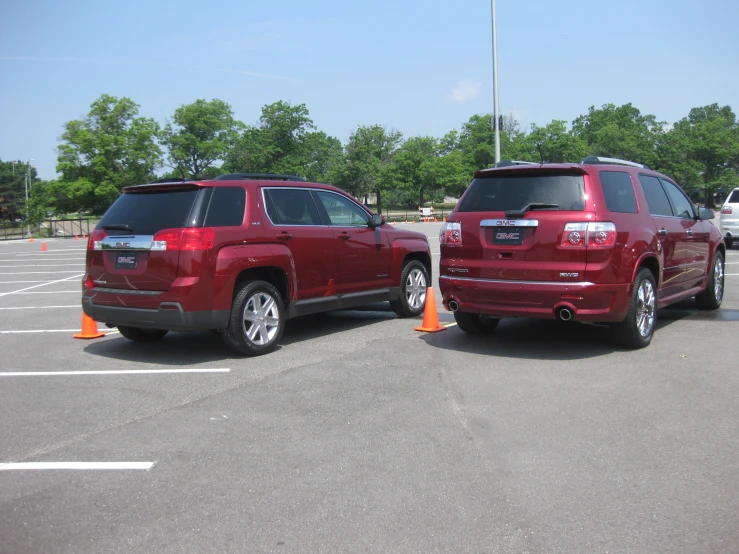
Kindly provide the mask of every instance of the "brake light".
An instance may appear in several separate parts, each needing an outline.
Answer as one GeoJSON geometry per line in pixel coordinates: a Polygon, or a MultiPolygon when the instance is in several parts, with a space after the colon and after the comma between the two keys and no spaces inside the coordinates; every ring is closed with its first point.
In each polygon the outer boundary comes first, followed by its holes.
{"type": "Polygon", "coordinates": [[[607,248],[615,245],[616,239],[616,228],[614,223],[608,222],[577,222],[566,224],[564,230],[560,247],[565,248],[607,248]]]}
{"type": "Polygon", "coordinates": [[[457,222],[446,222],[441,226],[439,237],[440,243],[449,246],[462,246],[462,230],[461,223],[457,222]]]}
{"type": "Polygon", "coordinates": [[[732,208],[731,206],[723,206],[721,210],[721,214],[727,215],[731,215],[733,213],[732,208]]]}
{"type": "Polygon", "coordinates": [[[89,234],[88,241],[88,250],[102,250],[102,240],[107,237],[107,233],[101,229],[95,229],[89,234]]]}
{"type": "Polygon", "coordinates": [[[208,250],[213,247],[215,236],[215,232],[213,228],[187,228],[183,229],[168,229],[162,230],[154,235],[151,248],[152,251],[193,251],[208,250]]]}

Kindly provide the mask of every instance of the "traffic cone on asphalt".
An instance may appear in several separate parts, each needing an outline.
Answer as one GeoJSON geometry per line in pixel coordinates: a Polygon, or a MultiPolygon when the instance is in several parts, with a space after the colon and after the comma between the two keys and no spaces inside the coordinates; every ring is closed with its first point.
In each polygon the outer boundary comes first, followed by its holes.
{"type": "Polygon", "coordinates": [[[428,287],[427,290],[423,322],[420,327],[415,327],[416,331],[428,332],[431,333],[446,330],[446,328],[439,325],[439,321],[434,296],[433,287],[428,287]]]}
{"type": "Polygon", "coordinates": [[[44,252],[48,251],[48,250],[47,246],[45,242],[42,242],[41,251],[45,251],[44,252]]]}
{"type": "Polygon", "coordinates": [[[81,339],[92,339],[99,338],[105,336],[105,333],[100,333],[97,326],[97,323],[93,320],[86,314],[83,311],[82,320],[82,326],[81,333],[74,335],[74,338],[81,339]]]}
{"type": "Polygon", "coordinates": [[[32,243],[34,242],[34,238],[32,237],[30,237],[29,242],[32,243]]]}
{"type": "Polygon", "coordinates": [[[75,240],[79,240],[79,239],[78,235],[75,235],[74,238],[75,240]]]}
{"type": "Polygon", "coordinates": [[[443,216],[442,221],[445,222],[447,221],[446,216],[443,216]]]}

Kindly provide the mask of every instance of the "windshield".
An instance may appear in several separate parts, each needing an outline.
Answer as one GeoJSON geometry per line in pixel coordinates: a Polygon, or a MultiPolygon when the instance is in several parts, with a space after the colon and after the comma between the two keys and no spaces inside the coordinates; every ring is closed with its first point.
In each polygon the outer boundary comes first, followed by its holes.
{"type": "Polygon", "coordinates": [[[582,175],[524,175],[520,176],[510,175],[474,179],[456,210],[460,212],[479,212],[519,210],[530,204],[552,204],[558,207],[538,209],[566,211],[583,211],[585,206],[584,180],[582,175]]]}

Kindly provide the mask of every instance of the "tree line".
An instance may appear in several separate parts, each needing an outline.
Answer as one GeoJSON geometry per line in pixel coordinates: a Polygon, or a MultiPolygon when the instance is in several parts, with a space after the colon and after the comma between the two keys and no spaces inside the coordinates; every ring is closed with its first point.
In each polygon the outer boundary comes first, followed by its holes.
{"type": "MultiPolygon", "coordinates": [[[[139,106],[132,99],[103,95],[92,104],[86,118],[65,123],[58,150],[57,180],[42,181],[32,172],[30,219],[42,219],[48,211],[57,215],[81,211],[101,215],[126,186],[146,183],[160,177],[204,179],[227,173],[276,173],[302,176],[308,180],[336,185],[366,202],[370,197],[380,213],[386,207],[409,207],[461,196],[476,170],[494,165],[494,137],[490,114],[478,114],[440,138],[428,136],[405,137],[398,131],[379,124],[356,126],[346,143],[317,129],[305,105],[280,101],[264,106],[257,124],[247,125],[235,118],[231,105],[219,99],[200,100],[178,107],[166,125],[139,115],[139,106]]],[[[501,155],[503,159],[555,162],[577,162],[589,155],[621,158],[643,163],[672,177],[697,200],[712,206],[715,197],[739,185],[739,124],[732,108],[715,104],[694,108],[681,120],[669,125],[629,104],[621,105],[608,104],[590,109],[570,123],[556,119],[542,127],[533,125],[527,130],[510,114],[501,118],[501,155]]],[[[15,220],[24,216],[23,170],[18,163],[0,161],[0,220],[15,220]]]]}

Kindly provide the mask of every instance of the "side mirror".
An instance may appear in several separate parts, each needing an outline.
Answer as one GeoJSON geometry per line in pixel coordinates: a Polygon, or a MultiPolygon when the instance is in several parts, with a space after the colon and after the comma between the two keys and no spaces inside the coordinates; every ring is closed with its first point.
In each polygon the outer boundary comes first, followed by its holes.
{"type": "Polygon", "coordinates": [[[715,213],[713,210],[703,207],[702,206],[699,210],[699,216],[701,220],[710,220],[715,218],[715,213]]]}
{"type": "Polygon", "coordinates": [[[375,228],[376,228],[386,223],[386,220],[384,215],[377,214],[373,214],[372,217],[370,224],[370,227],[375,228]]]}

